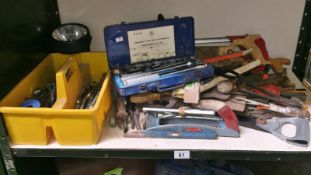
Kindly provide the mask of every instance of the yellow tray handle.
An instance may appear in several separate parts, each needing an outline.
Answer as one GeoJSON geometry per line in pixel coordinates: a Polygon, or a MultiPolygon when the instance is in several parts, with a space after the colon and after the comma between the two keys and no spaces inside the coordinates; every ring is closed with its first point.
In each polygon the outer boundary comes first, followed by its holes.
{"type": "Polygon", "coordinates": [[[76,101],[79,95],[83,82],[83,77],[79,68],[79,66],[76,58],[72,57],[71,56],[59,70],[56,74],[57,99],[55,103],[52,107],[54,109],[73,109],[75,106],[76,101]]]}

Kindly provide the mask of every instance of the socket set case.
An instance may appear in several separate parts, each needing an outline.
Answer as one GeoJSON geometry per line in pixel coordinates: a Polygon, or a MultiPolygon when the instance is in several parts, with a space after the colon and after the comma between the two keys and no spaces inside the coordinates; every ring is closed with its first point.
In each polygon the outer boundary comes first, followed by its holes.
{"type": "Polygon", "coordinates": [[[165,91],[182,87],[189,82],[213,76],[214,70],[212,66],[194,59],[194,52],[195,48],[194,39],[194,21],[192,17],[177,18],[163,20],[124,24],[120,24],[108,26],[104,28],[105,43],[108,57],[109,65],[113,73],[113,80],[117,90],[121,96],[126,96],[153,91],[165,91]],[[175,65],[173,68],[168,65],[175,65]]]}

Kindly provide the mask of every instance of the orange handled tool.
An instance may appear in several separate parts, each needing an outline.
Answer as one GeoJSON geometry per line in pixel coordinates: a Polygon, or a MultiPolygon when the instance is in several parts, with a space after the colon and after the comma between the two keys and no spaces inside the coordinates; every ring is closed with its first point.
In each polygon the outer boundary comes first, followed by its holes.
{"type": "Polygon", "coordinates": [[[253,50],[251,47],[250,49],[243,51],[235,52],[230,54],[217,56],[212,58],[206,58],[205,61],[206,63],[210,63],[226,60],[237,58],[244,56],[252,52],[253,50]]]}
{"type": "Polygon", "coordinates": [[[162,100],[160,99],[166,96],[171,96],[171,92],[164,92],[162,93],[146,93],[134,95],[130,96],[130,102],[133,103],[138,104],[147,103],[153,101],[157,101],[162,100]]]}
{"type": "Polygon", "coordinates": [[[269,62],[271,63],[271,67],[274,72],[280,74],[284,72],[284,69],[283,65],[290,65],[291,61],[287,58],[276,58],[272,59],[270,58],[269,62]]]}

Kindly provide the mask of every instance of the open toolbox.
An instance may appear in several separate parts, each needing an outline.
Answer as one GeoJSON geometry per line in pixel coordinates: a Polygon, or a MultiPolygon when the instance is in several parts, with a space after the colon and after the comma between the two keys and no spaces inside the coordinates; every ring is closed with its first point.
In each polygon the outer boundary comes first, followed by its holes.
{"type": "Polygon", "coordinates": [[[113,79],[116,89],[121,96],[128,96],[141,93],[158,91],[162,92],[182,87],[187,83],[205,78],[213,77],[214,71],[212,66],[194,58],[194,19],[191,17],[174,17],[176,18],[162,20],[131,23],[125,23],[107,26],[104,28],[105,42],[108,56],[109,64],[113,74],[113,79]]]}
{"type": "Polygon", "coordinates": [[[90,53],[83,53],[74,55],[52,54],[49,55],[2,99],[0,106],[0,112],[2,113],[12,144],[31,144],[44,145],[49,143],[50,138],[54,135],[58,143],[62,145],[87,145],[96,144],[100,136],[106,115],[111,105],[111,83],[109,70],[105,52],[92,52],[90,53]],[[20,104],[26,99],[30,97],[34,90],[54,81],[56,81],[56,91],[57,97],[55,102],[51,108],[46,107],[34,108],[20,107],[20,104]],[[104,74],[104,80],[100,88],[97,99],[94,106],[89,109],[75,109],[75,104],[82,88],[85,76],[88,76],[92,81],[99,82],[104,74]]]}

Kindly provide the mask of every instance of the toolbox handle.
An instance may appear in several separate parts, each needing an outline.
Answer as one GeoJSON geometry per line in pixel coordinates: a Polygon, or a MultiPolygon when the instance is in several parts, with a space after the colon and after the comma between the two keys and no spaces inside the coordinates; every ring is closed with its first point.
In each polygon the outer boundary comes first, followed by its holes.
{"type": "Polygon", "coordinates": [[[185,83],[180,83],[182,84],[173,85],[175,86],[163,87],[157,86],[157,89],[159,92],[171,90],[179,88],[184,87],[185,83]]]}

